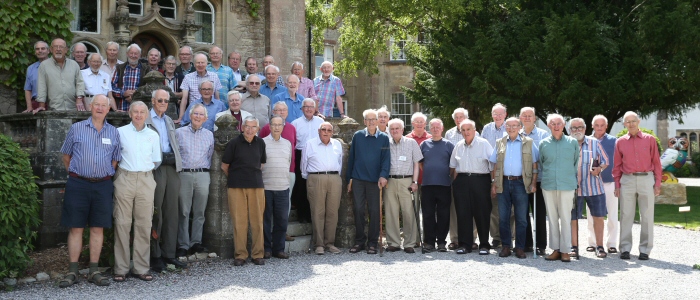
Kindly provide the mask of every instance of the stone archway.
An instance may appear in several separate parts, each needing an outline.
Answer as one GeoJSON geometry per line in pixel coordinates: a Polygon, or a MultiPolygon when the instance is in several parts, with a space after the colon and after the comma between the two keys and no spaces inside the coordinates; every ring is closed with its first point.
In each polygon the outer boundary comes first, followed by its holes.
{"type": "Polygon", "coordinates": [[[170,55],[168,48],[164,42],[158,37],[147,32],[143,32],[145,33],[140,33],[133,37],[132,41],[130,43],[134,43],[138,45],[142,50],[141,57],[147,57],[149,49],[155,48],[161,52],[161,59],[163,59],[169,55],[170,55]]]}

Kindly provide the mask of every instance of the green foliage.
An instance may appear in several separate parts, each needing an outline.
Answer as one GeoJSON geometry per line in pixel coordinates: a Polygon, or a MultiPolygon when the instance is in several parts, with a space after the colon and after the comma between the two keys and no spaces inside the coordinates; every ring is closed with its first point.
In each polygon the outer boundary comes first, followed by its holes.
{"type": "Polygon", "coordinates": [[[687,178],[694,177],[692,178],[698,177],[698,171],[695,165],[690,163],[686,163],[679,169],[673,172],[673,175],[677,177],[678,178],[687,178]]]}
{"type": "MultiPolygon", "coordinates": [[[[663,149],[660,140],[656,135],[653,130],[652,130],[645,128],[641,127],[638,129],[644,133],[652,135],[656,140],[660,155],[661,154],[663,153],[663,149]]],[[[618,138],[628,133],[628,129],[624,128],[615,136],[618,138]]]]}
{"type": "Polygon", "coordinates": [[[40,223],[39,211],[41,202],[38,198],[38,187],[34,181],[34,177],[27,153],[22,150],[19,145],[4,135],[0,135],[0,242],[0,278],[20,273],[26,268],[31,261],[28,254],[33,248],[32,242],[37,235],[36,229],[40,223]]]}
{"type": "MultiPolygon", "coordinates": [[[[18,91],[22,90],[27,67],[36,60],[33,49],[33,44],[39,40],[43,40],[50,44],[52,39],[56,37],[64,38],[68,43],[73,38],[70,29],[70,21],[74,18],[68,7],[69,0],[24,0],[22,1],[3,1],[0,5],[0,16],[3,47],[0,47],[0,73],[8,72],[9,76],[0,82],[0,83],[18,91]]],[[[19,97],[23,99],[23,93],[18,93],[19,97]]],[[[25,103],[22,99],[19,103],[25,103]]]]}
{"type": "Polygon", "coordinates": [[[258,18],[259,16],[259,12],[260,4],[259,4],[254,0],[246,0],[246,2],[249,6],[250,7],[249,11],[249,15],[254,18],[258,18]]]}
{"type": "MultiPolygon", "coordinates": [[[[100,266],[107,266],[114,267],[115,263],[114,246],[115,241],[114,230],[113,228],[103,228],[103,240],[102,249],[100,253],[100,257],[98,262],[100,266]]],[[[83,230],[83,245],[89,245],[90,231],[89,227],[83,230]]],[[[89,247],[85,247],[81,253],[81,257],[89,260],[90,255],[90,251],[89,247]]],[[[130,237],[133,242],[133,230],[130,237]]]]}

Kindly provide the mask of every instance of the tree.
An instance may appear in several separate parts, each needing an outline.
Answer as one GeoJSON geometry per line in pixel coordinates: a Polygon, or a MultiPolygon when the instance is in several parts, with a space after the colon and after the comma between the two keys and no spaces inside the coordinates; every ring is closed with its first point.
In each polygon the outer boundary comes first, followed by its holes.
{"type": "Polygon", "coordinates": [[[478,119],[497,101],[516,109],[525,106],[535,107],[537,116],[544,119],[549,112],[591,120],[594,115],[603,114],[611,121],[609,126],[629,109],[645,116],[663,108],[672,117],[677,117],[700,102],[700,13],[700,0],[675,1],[653,0],[629,1],[542,0],[532,1],[517,1],[508,6],[481,0],[480,10],[465,11],[451,28],[439,28],[429,31],[433,41],[423,49],[408,52],[409,63],[417,69],[413,89],[406,91],[409,98],[431,108],[439,114],[444,114],[461,105],[470,109],[470,117],[478,119]]]}

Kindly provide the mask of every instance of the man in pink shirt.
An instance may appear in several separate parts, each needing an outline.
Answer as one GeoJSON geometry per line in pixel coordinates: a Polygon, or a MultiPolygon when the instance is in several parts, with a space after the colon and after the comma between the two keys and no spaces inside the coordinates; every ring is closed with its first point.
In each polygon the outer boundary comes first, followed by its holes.
{"type": "Polygon", "coordinates": [[[641,229],[639,247],[639,260],[648,260],[653,244],[654,208],[655,196],[660,195],[661,176],[662,170],[660,162],[658,146],[654,137],[639,130],[639,116],[635,113],[629,110],[623,117],[624,126],[628,129],[628,133],[617,140],[614,155],[614,166],[612,172],[615,184],[615,196],[619,198],[621,215],[620,220],[620,243],[621,259],[630,259],[630,252],[633,244],[632,233],[632,227],[636,211],[636,203],[639,203],[641,229]]]}

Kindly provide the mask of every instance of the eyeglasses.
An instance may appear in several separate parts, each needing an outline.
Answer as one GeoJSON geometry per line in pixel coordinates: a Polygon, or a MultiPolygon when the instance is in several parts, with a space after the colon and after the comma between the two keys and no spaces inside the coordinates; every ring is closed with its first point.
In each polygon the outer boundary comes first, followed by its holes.
{"type": "Polygon", "coordinates": [[[287,111],[287,109],[273,109],[274,112],[282,112],[287,111]]]}
{"type": "Polygon", "coordinates": [[[205,115],[204,113],[194,112],[191,114],[194,116],[205,116],[205,115]]]}
{"type": "Polygon", "coordinates": [[[368,118],[364,120],[366,121],[373,122],[377,121],[377,119],[375,118],[370,118],[372,119],[368,118]]]}
{"type": "Polygon", "coordinates": [[[284,126],[284,124],[270,124],[270,127],[280,127],[284,126]]]}
{"type": "Polygon", "coordinates": [[[506,125],[506,127],[505,125],[506,129],[515,129],[520,128],[520,125],[506,125]]]}
{"type": "Polygon", "coordinates": [[[316,107],[314,106],[302,106],[303,109],[313,109],[316,107]]]}
{"type": "Polygon", "coordinates": [[[580,131],[585,129],[585,126],[574,126],[570,128],[572,129],[570,130],[575,131],[580,131]]]}
{"type": "Polygon", "coordinates": [[[333,132],[333,129],[323,128],[318,130],[321,130],[319,131],[326,132],[333,132]]]}
{"type": "Polygon", "coordinates": [[[169,100],[163,99],[158,99],[157,102],[160,103],[169,103],[169,100]]]}
{"type": "Polygon", "coordinates": [[[629,121],[624,121],[625,124],[637,123],[640,121],[636,120],[627,120],[629,121]]]}
{"type": "Polygon", "coordinates": [[[259,85],[262,83],[260,82],[248,82],[248,85],[254,86],[259,85]]]}
{"type": "Polygon", "coordinates": [[[214,89],[210,88],[201,88],[200,91],[211,91],[214,89]]]}

